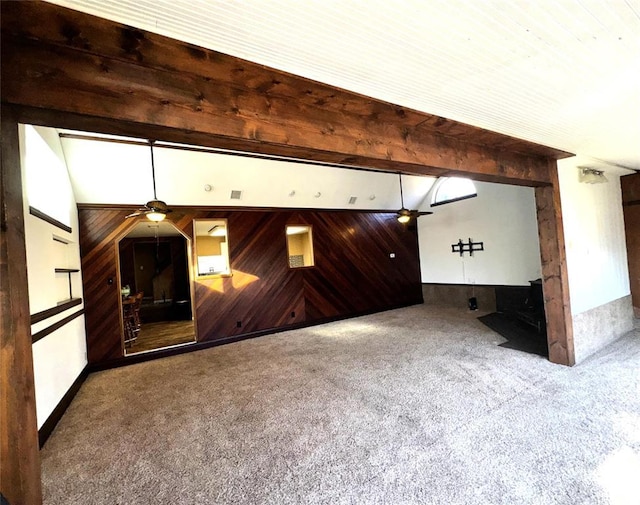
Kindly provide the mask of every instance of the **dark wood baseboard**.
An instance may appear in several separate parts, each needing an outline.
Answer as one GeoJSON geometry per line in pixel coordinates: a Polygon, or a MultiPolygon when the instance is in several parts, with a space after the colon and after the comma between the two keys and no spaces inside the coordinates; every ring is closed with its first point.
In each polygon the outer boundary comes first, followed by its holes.
{"type": "Polygon", "coordinates": [[[304,328],[332,322],[384,312],[410,306],[423,304],[423,300],[410,303],[397,305],[378,310],[371,310],[353,314],[320,319],[309,322],[302,322],[276,328],[272,328],[239,335],[212,340],[193,343],[176,347],[157,350],[129,356],[113,360],[88,365],[89,373],[120,367],[153,360],[197,351],[271,334],[281,333],[286,331],[304,328]]]}
{"type": "Polygon", "coordinates": [[[42,448],[50,436],[65,412],[78,392],[80,388],[86,379],[89,373],[89,367],[86,365],[72,385],[42,426],[38,431],[39,445],[42,448]]]}
{"type": "Polygon", "coordinates": [[[441,286],[464,287],[476,287],[499,288],[529,288],[529,285],[515,285],[493,284],[475,284],[453,283],[424,283],[423,281],[422,286],[441,286]]]}

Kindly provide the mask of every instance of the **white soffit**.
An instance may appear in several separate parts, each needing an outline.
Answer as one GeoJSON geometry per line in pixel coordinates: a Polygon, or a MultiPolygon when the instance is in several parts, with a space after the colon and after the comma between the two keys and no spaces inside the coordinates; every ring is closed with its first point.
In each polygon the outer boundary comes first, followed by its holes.
{"type": "Polygon", "coordinates": [[[349,0],[54,0],[55,3],[225,53],[407,107],[456,120],[512,136],[640,170],[640,0],[431,0],[427,1],[349,0]]]}
{"type": "MultiPolygon", "coordinates": [[[[322,166],[303,163],[167,147],[157,142],[154,152],[157,197],[170,205],[306,208],[377,210],[398,210],[401,206],[398,174],[322,166]],[[229,195],[235,190],[242,191],[242,199],[232,200],[229,195]],[[347,205],[351,196],[357,196],[356,205],[347,205]]],[[[90,139],[80,132],[65,131],[60,138],[76,201],[82,204],[112,204],[131,205],[133,210],[153,198],[153,192],[150,147],[141,139],[135,144],[90,139]]],[[[435,181],[435,177],[402,175],[405,206],[412,209],[419,208],[435,181]]]]}

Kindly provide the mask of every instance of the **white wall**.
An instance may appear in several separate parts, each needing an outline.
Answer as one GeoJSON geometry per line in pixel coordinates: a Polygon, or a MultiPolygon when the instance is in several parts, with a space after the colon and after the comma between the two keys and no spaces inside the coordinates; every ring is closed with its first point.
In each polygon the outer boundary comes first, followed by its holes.
{"type": "Polygon", "coordinates": [[[534,192],[532,188],[487,183],[475,182],[478,197],[430,208],[431,194],[427,195],[423,209],[434,211],[433,215],[418,218],[418,228],[422,281],[427,283],[510,285],[528,285],[529,281],[541,277],[541,268],[534,192]],[[462,239],[465,243],[469,238],[484,243],[484,251],[477,252],[471,257],[465,253],[463,257],[451,251],[451,245],[462,239]]]}
{"type": "MultiPolygon", "coordinates": [[[[59,302],[69,297],[68,274],[55,274],[54,268],[80,268],[78,221],[77,209],[57,132],[53,129],[20,125],[20,144],[23,179],[23,191],[25,214],[25,234],[30,311],[31,315],[53,307],[59,302]],[[48,214],[72,228],[71,234],[29,214],[30,205],[48,214]],[[69,242],[65,245],[52,238],[69,242]]],[[[83,315],[79,317],[33,344],[34,371],[38,427],[40,428],[87,364],[86,353],[86,335],[83,315]]],[[[32,334],[42,330],[83,308],[82,303],[32,326],[32,334]]],[[[72,293],[74,298],[83,298],[81,273],[73,273],[72,278],[72,293]]]]}
{"type": "Polygon", "coordinates": [[[623,335],[633,328],[633,307],[631,301],[621,194],[620,176],[630,172],[589,158],[575,157],[559,161],[558,168],[566,247],[566,253],[572,315],[575,358],[577,364],[623,335]],[[608,183],[588,184],[579,182],[579,165],[604,170],[608,183]]]}
{"type": "MultiPolygon", "coordinates": [[[[159,146],[154,148],[156,173],[157,197],[171,205],[231,206],[303,208],[399,210],[400,206],[400,190],[398,174],[355,170],[207,152],[181,150],[159,146]],[[242,190],[242,200],[230,200],[231,190],[242,190]],[[351,196],[358,197],[354,206],[348,203],[351,196]],[[205,191],[205,185],[211,186],[211,191],[205,191]]],[[[134,145],[67,137],[61,139],[77,203],[101,204],[125,204],[136,208],[153,197],[150,151],[148,145],[134,145]]],[[[435,177],[403,176],[405,207],[415,209],[434,183],[435,177]]]]}
{"type": "Polygon", "coordinates": [[[626,170],[574,157],[559,161],[558,168],[565,239],[570,293],[571,309],[573,314],[578,314],[630,294],[624,224],[621,197],[620,176],[630,172],[626,170]],[[578,165],[584,165],[605,170],[609,183],[587,184],[578,181],[578,165]]]}

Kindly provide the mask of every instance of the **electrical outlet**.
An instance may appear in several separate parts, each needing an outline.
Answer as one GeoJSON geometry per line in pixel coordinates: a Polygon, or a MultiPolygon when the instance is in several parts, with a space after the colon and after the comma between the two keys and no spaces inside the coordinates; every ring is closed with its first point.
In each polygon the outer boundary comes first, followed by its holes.
{"type": "Polygon", "coordinates": [[[237,328],[241,328],[242,327],[242,323],[241,321],[237,321],[236,324],[237,328]]]}

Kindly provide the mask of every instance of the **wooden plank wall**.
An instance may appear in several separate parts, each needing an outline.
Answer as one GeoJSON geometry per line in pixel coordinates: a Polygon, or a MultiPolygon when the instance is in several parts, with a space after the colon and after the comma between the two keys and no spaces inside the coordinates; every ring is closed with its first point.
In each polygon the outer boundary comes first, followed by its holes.
{"type": "MultiPolygon", "coordinates": [[[[193,237],[192,219],[227,219],[229,251],[233,276],[195,281],[194,299],[198,341],[210,341],[300,323],[311,323],[422,302],[417,235],[416,229],[398,224],[395,214],[348,211],[277,210],[221,210],[177,209],[169,218],[188,236],[193,237]],[[288,267],[285,230],[286,224],[303,224],[312,226],[315,262],[314,267],[293,270],[288,267]],[[388,256],[395,252],[394,260],[388,256]]],[[[129,211],[116,209],[80,208],[79,215],[89,363],[98,364],[122,357],[118,299],[116,249],[115,241],[135,222],[123,218],[129,211]]]]}
{"type": "Polygon", "coordinates": [[[640,317],[640,173],[637,173],[621,177],[623,208],[625,227],[630,284],[633,306],[636,317],[640,317]]]}

